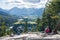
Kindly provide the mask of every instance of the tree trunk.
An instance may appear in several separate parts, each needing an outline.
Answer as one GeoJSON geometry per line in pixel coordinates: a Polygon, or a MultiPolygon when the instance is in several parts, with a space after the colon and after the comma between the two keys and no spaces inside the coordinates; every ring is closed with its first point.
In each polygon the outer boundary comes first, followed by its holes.
{"type": "Polygon", "coordinates": [[[53,34],[58,34],[58,31],[57,33],[58,29],[56,28],[53,32],[53,34]]]}
{"type": "Polygon", "coordinates": [[[60,27],[60,21],[56,26],[53,32],[53,34],[58,34],[57,30],[58,31],[60,27]]]}

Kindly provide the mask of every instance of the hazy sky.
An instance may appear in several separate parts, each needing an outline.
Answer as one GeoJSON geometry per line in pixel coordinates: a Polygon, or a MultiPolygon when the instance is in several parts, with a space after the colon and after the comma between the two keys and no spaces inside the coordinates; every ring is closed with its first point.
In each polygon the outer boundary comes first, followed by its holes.
{"type": "Polygon", "coordinates": [[[6,9],[10,9],[14,7],[23,8],[44,8],[47,1],[48,0],[0,0],[0,8],[6,9]]]}

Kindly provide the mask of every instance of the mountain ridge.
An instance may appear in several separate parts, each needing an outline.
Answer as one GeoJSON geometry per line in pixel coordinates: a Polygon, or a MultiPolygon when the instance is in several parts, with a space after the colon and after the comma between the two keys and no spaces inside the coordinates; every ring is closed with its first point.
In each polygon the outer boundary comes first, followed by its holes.
{"type": "Polygon", "coordinates": [[[15,19],[14,16],[10,15],[7,11],[0,8],[0,20],[3,20],[1,21],[0,22],[6,22],[7,24],[11,24],[16,21],[16,17],[15,19]]]}
{"type": "Polygon", "coordinates": [[[42,15],[44,8],[37,9],[31,8],[19,8],[15,7],[9,10],[9,13],[13,15],[20,16],[20,17],[22,16],[26,17],[24,16],[42,16],[42,15]]]}
{"type": "Polygon", "coordinates": [[[34,17],[41,17],[43,13],[44,8],[37,9],[33,8],[19,8],[15,7],[9,10],[8,11],[1,8],[0,7],[0,11],[1,11],[5,12],[5,16],[6,14],[15,16],[20,17],[26,17],[26,16],[31,18],[34,17]]]}

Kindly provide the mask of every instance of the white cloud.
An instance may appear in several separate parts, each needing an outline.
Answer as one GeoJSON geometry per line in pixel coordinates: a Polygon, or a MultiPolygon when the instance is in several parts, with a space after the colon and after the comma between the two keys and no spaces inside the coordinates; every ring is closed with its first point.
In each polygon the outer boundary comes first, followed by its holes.
{"type": "Polygon", "coordinates": [[[25,2],[36,3],[40,2],[40,0],[22,0],[25,2]]]}
{"type": "Polygon", "coordinates": [[[23,0],[15,0],[17,1],[13,0],[4,0],[0,1],[0,8],[6,9],[10,9],[14,7],[25,8],[44,8],[47,1],[48,0],[41,0],[40,2],[36,3],[26,2],[23,0]]]}

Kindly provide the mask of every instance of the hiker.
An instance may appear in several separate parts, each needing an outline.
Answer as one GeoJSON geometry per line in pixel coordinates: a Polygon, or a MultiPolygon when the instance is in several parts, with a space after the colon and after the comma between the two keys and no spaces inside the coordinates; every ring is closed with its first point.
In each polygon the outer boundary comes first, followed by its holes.
{"type": "Polygon", "coordinates": [[[46,27],[45,30],[46,33],[50,33],[50,31],[49,27],[46,27]]]}

